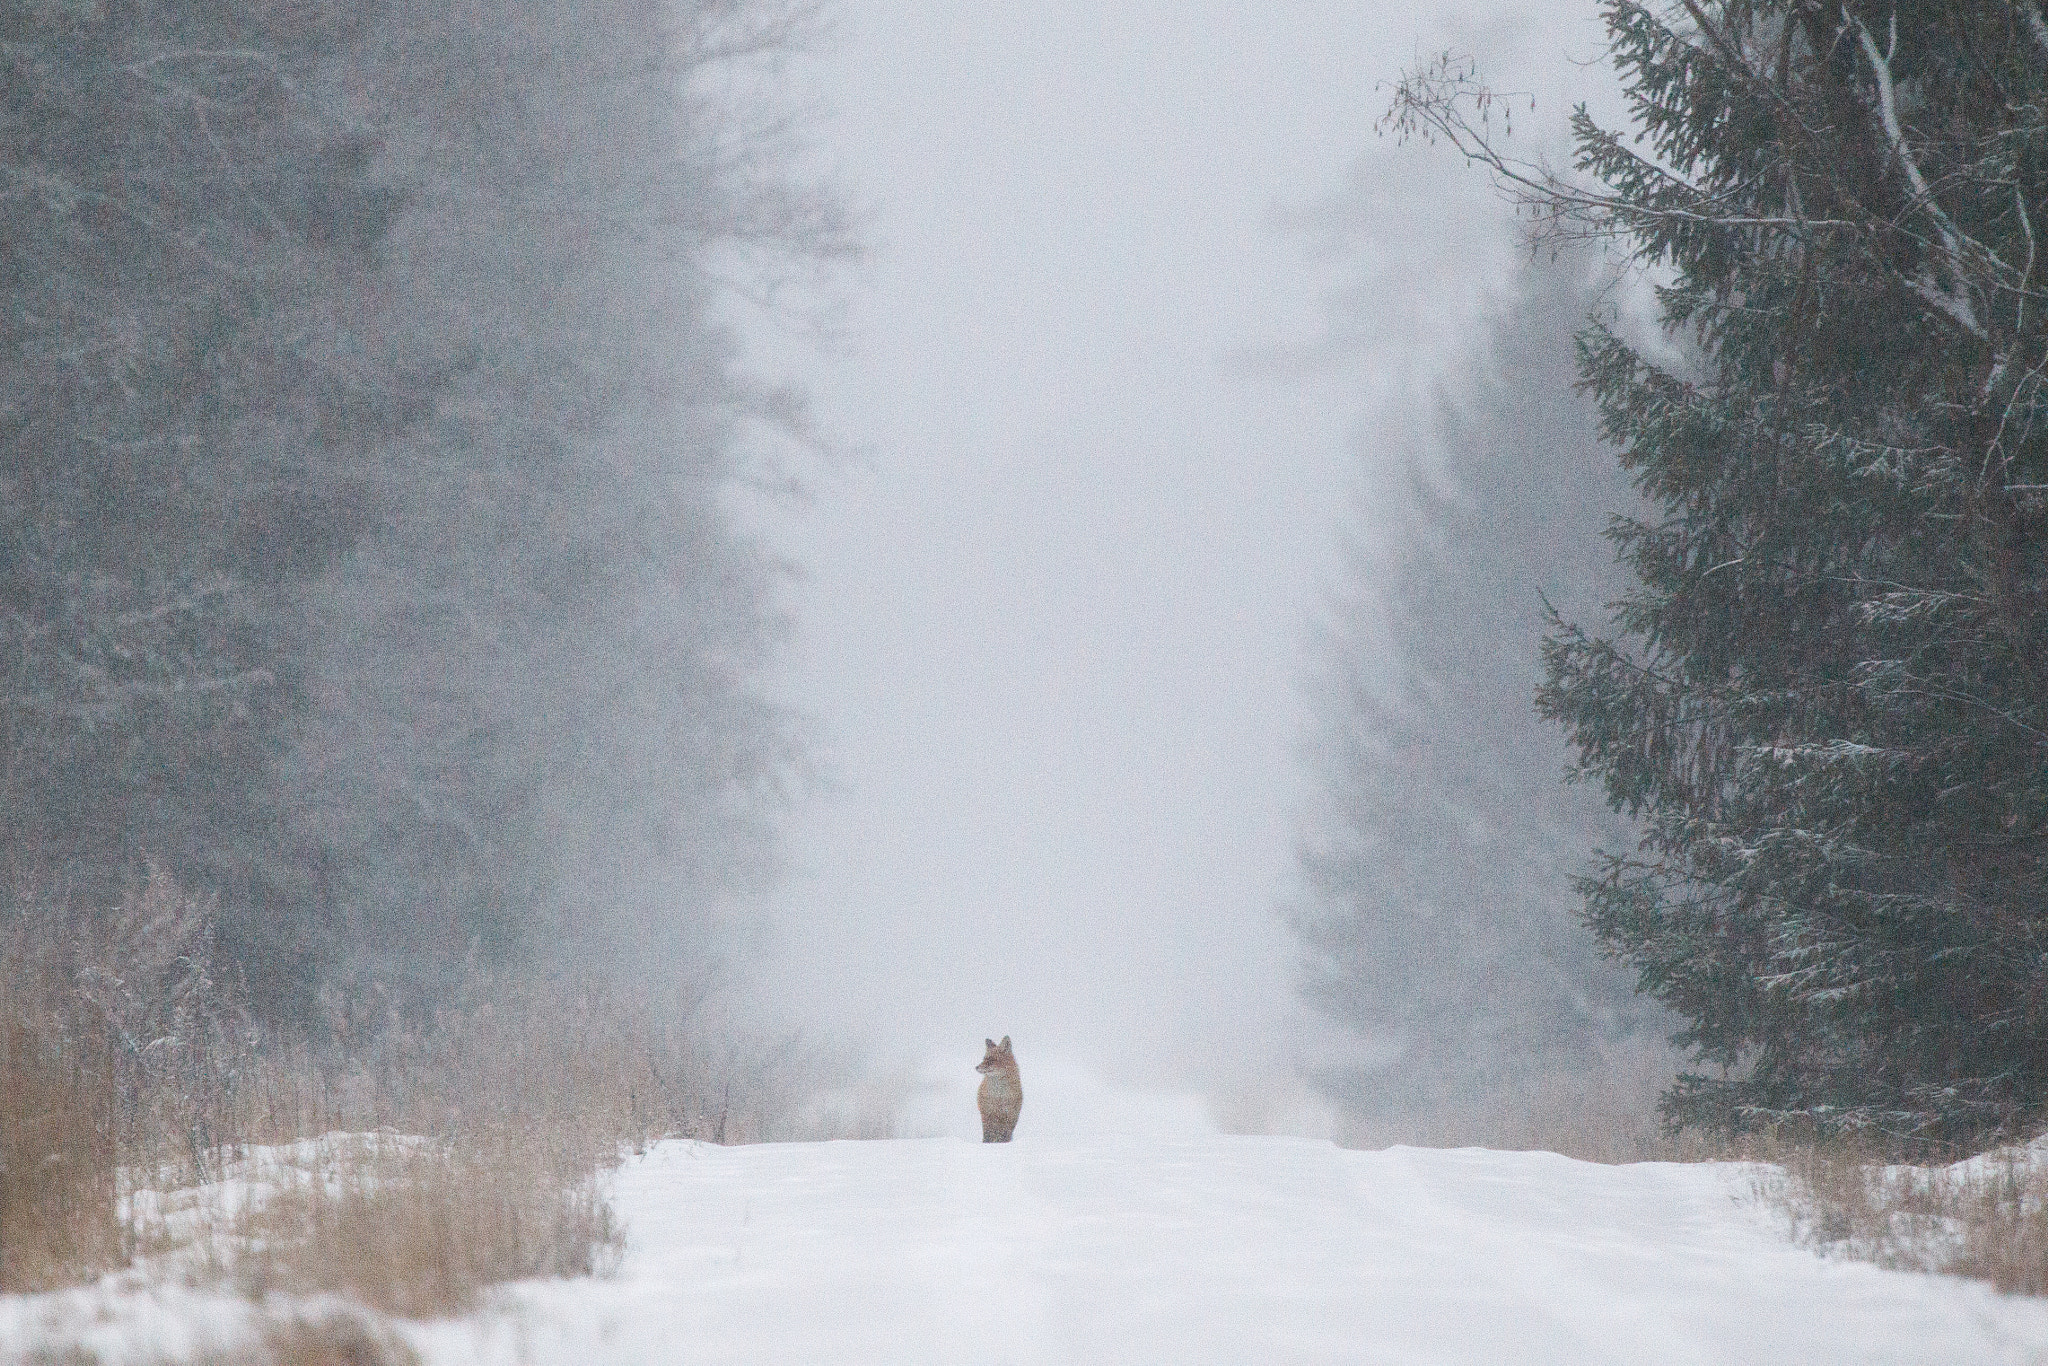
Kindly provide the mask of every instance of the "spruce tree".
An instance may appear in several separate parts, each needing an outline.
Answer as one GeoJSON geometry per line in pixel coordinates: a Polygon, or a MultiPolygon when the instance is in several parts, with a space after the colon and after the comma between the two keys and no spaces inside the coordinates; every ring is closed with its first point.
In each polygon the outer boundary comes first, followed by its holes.
{"type": "Polygon", "coordinates": [[[1600,959],[1596,942],[1576,920],[1572,876],[1590,848],[1623,828],[1593,793],[1558,782],[1568,754],[1560,736],[1532,711],[1546,601],[1594,609],[1617,589],[1619,576],[1597,537],[1606,515],[1630,502],[1626,480],[1596,445],[1592,405],[1572,392],[1569,337],[1597,296],[1583,256],[1529,264],[1488,324],[1471,379],[1452,398],[1438,391],[1391,462],[1380,432],[1362,448],[1362,495],[1344,582],[1316,632],[1311,690],[1313,803],[1305,813],[1290,917],[1306,951],[1306,995],[1328,1016],[1395,1055],[1366,1070],[1325,1075],[1325,1086],[1352,1111],[1383,1121],[1501,1107],[1545,1079],[1596,1069],[1609,1045],[1661,1015],[1631,996],[1628,975],[1600,959]]]}
{"type": "Polygon", "coordinates": [[[1741,0],[1660,8],[1609,0],[1605,18],[1639,138],[1576,115],[1577,174],[1554,174],[1504,153],[1496,97],[1453,60],[1405,83],[1392,118],[1407,130],[1450,138],[1494,169],[1550,232],[1605,236],[1663,275],[1663,319],[1683,359],[1650,354],[1597,325],[1581,336],[1581,372],[1612,443],[1656,512],[1611,532],[1636,582],[1602,627],[1554,623],[1540,703],[1577,744],[1584,770],[1647,834],[1585,882],[1589,923],[1688,1024],[1680,1037],[1700,1064],[1665,1099],[1670,1120],[1738,1129],[1785,1119],[1926,1140],[1985,1138],[2010,1129],[2048,1100],[2048,661],[2042,611],[2048,586],[2048,450],[2041,233],[2048,190],[2048,27],[2033,0],[1823,4],[1741,0]]]}
{"type": "Polygon", "coordinates": [[[429,419],[392,436],[353,467],[378,520],[333,570],[293,601],[309,705],[282,766],[293,829],[338,929],[334,974],[432,990],[473,951],[501,963],[540,953],[673,968],[678,953],[706,952],[723,902],[761,888],[777,867],[776,827],[787,794],[806,781],[804,722],[768,697],[764,679],[781,637],[779,565],[735,524],[727,502],[743,480],[768,478],[773,441],[804,433],[788,396],[763,394],[720,316],[733,296],[721,267],[748,281],[813,269],[850,244],[834,199],[798,176],[775,138],[749,128],[774,114],[771,66],[815,27],[807,0],[490,0],[410,5],[363,35],[345,69],[353,96],[380,112],[386,173],[415,190],[390,230],[382,273],[391,301],[364,330],[366,345],[411,370],[448,374],[429,419]]]}
{"type": "Polygon", "coordinates": [[[773,295],[851,248],[834,196],[797,173],[778,64],[823,18],[812,0],[503,0],[387,6],[238,0],[0,0],[0,702],[0,892],[31,885],[85,913],[152,865],[217,904],[221,946],[265,1017],[310,1016],[317,987],[374,977],[430,987],[472,954],[610,954],[667,972],[678,950],[703,949],[722,899],[757,889],[775,872],[777,817],[805,771],[805,724],[769,697],[765,678],[782,632],[779,562],[740,529],[727,502],[737,489],[787,481],[776,460],[810,437],[798,401],[751,378],[725,316],[739,281],[773,295]]]}
{"type": "Polygon", "coordinates": [[[321,64],[356,32],[349,5],[230,5],[148,0],[93,5],[7,0],[0,12],[0,649],[0,877],[42,883],[84,905],[106,905],[147,858],[182,880],[227,894],[230,938],[254,977],[289,975],[300,953],[276,915],[284,884],[274,762],[303,696],[274,616],[276,601],[344,555],[365,521],[344,469],[351,456],[412,417],[395,376],[344,351],[334,321],[365,311],[374,249],[404,196],[373,177],[374,130],[310,98],[321,64]]]}

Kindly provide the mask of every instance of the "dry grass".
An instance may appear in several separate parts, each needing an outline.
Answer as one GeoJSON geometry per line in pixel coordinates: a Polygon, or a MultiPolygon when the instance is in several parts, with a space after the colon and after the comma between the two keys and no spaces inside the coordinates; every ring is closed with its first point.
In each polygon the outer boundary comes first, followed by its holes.
{"type": "Polygon", "coordinates": [[[361,1315],[345,1312],[330,1312],[322,1314],[289,1313],[270,1316],[262,1330],[259,1349],[221,1360],[217,1366],[418,1366],[417,1353],[386,1329],[361,1315]]]}
{"type": "Polygon", "coordinates": [[[467,1309],[487,1285],[530,1277],[600,1274],[614,1264],[622,1237],[588,1170],[553,1170],[527,1145],[509,1142],[452,1144],[385,1141],[318,1163],[234,1219],[232,1280],[250,1294],[339,1292],[382,1312],[410,1317],[442,1315],[467,1309]]]}
{"type": "Polygon", "coordinates": [[[123,1248],[115,1211],[116,1171],[116,1119],[111,1078],[114,1061],[105,1032],[95,1028],[70,989],[66,962],[46,950],[44,927],[17,922],[0,927],[0,1290],[44,1288],[118,1264],[123,1248]]]}
{"type": "Polygon", "coordinates": [[[1398,1143],[1432,1147],[1477,1146],[1508,1150],[1544,1150],[1594,1162],[1677,1161],[1741,1161],[1755,1163],[1754,1198],[1781,1213],[1794,1240],[1826,1255],[1866,1261],[1893,1268],[1979,1278],[2008,1293],[2048,1295],[2048,1134],[2027,1147],[2006,1149],[1943,1165],[1910,1165],[1899,1146],[1783,1129],[1739,1135],[1665,1131],[1655,1105],[1674,1072],[1674,1055],[1648,1045],[1613,1054],[1592,1072],[1531,1077],[1486,1104],[1444,1105],[1428,1113],[1344,1122],[1338,1140],[1348,1146],[1377,1147],[1398,1143]]]}
{"type": "Polygon", "coordinates": [[[2048,1194],[2048,1184],[2037,1174],[2032,1180],[2024,1199],[1981,1195],[1966,1202],[1960,1211],[1961,1235],[1953,1257],[1942,1269],[1950,1273],[1986,1280],[2003,1292],[2048,1296],[2048,1213],[2042,1205],[2048,1194]]]}
{"type": "Polygon", "coordinates": [[[79,917],[19,891],[0,915],[0,1291],[40,1289],[89,1279],[122,1264],[254,1294],[335,1292],[387,1313],[428,1316],[466,1309],[484,1286],[514,1278],[601,1273],[616,1257],[621,1235],[601,1197],[601,1169],[655,1137],[674,1134],[731,1143],[777,1137],[807,1125],[799,1101],[816,1087],[815,1055],[793,1039],[763,1043],[712,1008],[707,994],[667,1001],[574,980],[469,972],[426,1014],[375,987],[328,996],[325,1042],[261,1038],[213,968],[210,909],[156,874],[112,911],[79,917]],[[370,1140],[310,1139],[340,1134],[383,1135],[370,1140]]]}
{"type": "Polygon", "coordinates": [[[1545,1150],[1593,1162],[1680,1161],[1742,1161],[1756,1163],[1754,1197],[1783,1214],[1793,1239],[1822,1253],[1908,1270],[1981,1278],[2004,1292],[2048,1296],[2048,1134],[2027,1147],[2005,1149],[1945,1165],[1909,1165],[1895,1146],[1781,1130],[1739,1135],[1666,1132],[1655,1107],[1657,1098],[1672,1076],[1674,1058],[1659,1048],[1646,1047],[1612,1056],[1595,1072],[1527,1078],[1509,1094],[1484,1104],[1441,1107],[1427,1114],[1344,1122],[1338,1140],[1348,1146],[1377,1147],[1400,1143],[1431,1147],[1476,1146],[1508,1150],[1545,1150]]]}
{"type": "Polygon", "coordinates": [[[114,1171],[111,1117],[106,1113],[103,1051],[21,1019],[18,1002],[10,998],[6,1015],[0,1017],[0,1287],[39,1287],[63,1282],[77,1269],[115,1265],[121,1254],[120,1230],[113,1217],[114,1171]]]}
{"type": "MultiPolygon", "coordinates": [[[[461,1312],[489,1285],[512,1279],[601,1273],[615,1262],[622,1238],[596,1180],[601,1169],[655,1137],[676,1134],[730,1143],[767,1139],[792,1122],[804,1072],[789,1046],[749,1049],[688,1014],[591,986],[472,971],[429,1020],[409,1022],[380,994],[333,1008],[347,1051],[341,1058],[319,1058],[303,1047],[279,1049],[250,1068],[238,1091],[238,1130],[249,1140],[281,1145],[306,1134],[415,1135],[415,1139],[326,1143],[266,1178],[267,1197],[206,1228],[204,1253],[183,1258],[251,1293],[339,1291],[387,1312],[415,1316],[461,1312]]],[[[161,1219],[153,1249],[177,1254],[181,1230],[176,1219],[161,1219]]]]}
{"type": "Polygon", "coordinates": [[[166,1324],[122,1321],[119,1304],[103,1297],[67,1306],[85,1332],[66,1332],[64,1323],[47,1323],[41,1341],[0,1343],[0,1358],[17,1366],[171,1366],[177,1362],[202,1363],[206,1366],[421,1366],[417,1353],[377,1314],[330,1297],[314,1302],[270,1302],[248,1305],[241,1315],[180,1324],[175,1331],[163,1332],[166,1324]]]}
{"type": "Polygon", "coordinates": [[[1907,1270],[1944,1272],[1986,1280],[2006,1293],[2048,1294],[2048,1147],[2008,1148],[1944,1166],[1912,1166],[1890,1161],[1866,1147],[1839,1140],[1780,1149],[1768,1155],[1784,1170],[1782,1179],[1766,1182],[1760,1193],[1784,1212],[1796,1239],[1823,1252],[1907,1270]]]}
{"type": "Polygon", "coordinates": [[[242,1088],[252,1073],[255,1035],[227,989],[213,973],[211,907],[186,895],[166,876],[154,870],[115,907],[78,914],[24,887],[0,904],[0,1290],[39,1289],[80,1279],[124,1263],[133,1246],[116,1217],[122,1171],[139,1167],[202,1181],[237,1136],[242,1088]]]}

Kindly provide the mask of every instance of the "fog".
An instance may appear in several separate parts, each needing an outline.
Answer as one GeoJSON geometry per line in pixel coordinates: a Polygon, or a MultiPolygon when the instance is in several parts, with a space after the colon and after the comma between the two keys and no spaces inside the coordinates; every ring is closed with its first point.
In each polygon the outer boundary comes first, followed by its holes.
{"type": "Polygon", "coordinates": [[[807,1021],[863,1040],[880,1059],[958,1053],[967,1067],[983,1035],[1015,1035],[1021,1057],[1056,1052],[1128,1082],[1202,1086],[1295,1067],[1344,1045],[1295,1004],[1296,948],[1276,909],[1291,884],[1301,779],[1303,640],[1336,572],[1339,528],[1375,535],[1360,479],[1452,391],[1484,312],[1527,251],[1485,179],[1442,150],[1397,146],[1372,131],[1402,68],[1447,45],[1475,52],[1499,84],[1534,96],[1515,136],[1554,141],[1571,99],[1606,100],[1591,7],[1142,4],[981,8],[877,2],[848,5],[839,39],[795,69],[820,104],[816,151],[863,207],[871,251],[832,343],[752,319],[753,355],[810,391],[821,427],[860,456],[819,479],[815,499],[752,508],[770,540],[800,568],[786,696],[823,722],[835,791],[805,807],[790,831],[791,874],[776,898],[772,977],[807,1021]]]}
{"type": "MultiPolygon", "coordinates": [[[[1329,1190],[1343,1148],[1538,1151],[1551,1172],[1763,1155],[1785,1165],[1763,1196],[1814,1249],[2041,1289],[2042,1266],[2005,1252],[2040,1202],[1994,1152],[1893,1189],[1948,1232],[1900,1239],[1864,1164],[1950,1160],[2031,1134],[2048,1096],[2040,956],[2016,951],[2043,903],[2043,370],[2008,363],[2048,349],[2029,283],[2045,181],[2024,156],[2048,32],[2033,4],[1867,14],[1684,5],[1125,1],[987,7],[913,0],[20,1],[0,28],[0,1178],[0,1290],[280,1291],[249,1344],[382,1350],[380,1316],[469,1314],[492,1351],[503,1282],[623,1271],[628,1300],[708,1266],[682,1168],[763,1173],[860,1235],[898,1191],[862,1178],[943,1159],[929,1228],[1012,1269],[1044,1251],[1073,1282],[1068,1218],[979,1207],[979,1167],[1094,1168],[1070,1204],[1161,1160],[1174,1230],[1191,1171],[1228,1202],[1291,1172],[1329,1190]],[[736,1166],[705,1145],[784,1144],[736,1166]],[[1760,81],[1788,118],[1750,117],[1760,81]]],[[[1208,1273],[1162,1262],[1132,1280],[1105,1245],[1094,1263],[1158,1315],[1208,1273]]],[[[1406,1214],[1320,1204],[1343,1239],[1406,1214]]],[[[1444,1165],[1430,1193],[1511,1176],[1444,1165]]]]}
{"type": "MultiPolygon", "coordinates": [[[[313,10],[35,8],[16,58],[25,113],[7,153],[42,190],[0,203],[14,292],[0,377],[0,632],[24,663],[0,698],[0,873],[84,923],[162,875],[204,902],[257,1017],[331,1043],[355,1010],[429,1012],[454,983],[505,970],[658,990],[688,1015],[708,990],[744,1033],[853,1045],[883,1069],[997,1036],[1110,1081],[1221,1088],[1392,1046],[1313,1022],[1287,920],[1314,811],[1363,809],[1326,785],[1334,745],[1307,703],[1331,609],[1414,579],[1419,510],[1403,484],[1451,441],[1446,416],[1484,393],[1496,449],[1517,446],[1516,387],[1560,388],[1556,366],[1485,379],[1539,312],[1564,347],[1576,284],[1536,310],[1527,248],[1486,177],[1442,150],[1377,137],[1395,78],[1447,47],[1473,54],[1517,109],[1517,147],[1555,146],[1570,100],[1602,89],[1591,7],[1359,13],[1354,5],[1078,4],[973,15],[942,4],[491,0],[367,20],[313,10]],[[148,211],[96,219],[71,184],[148,211]]],[[[1354,672],[1417,649],[1353,623],[1354,672]]],[[[1587,459],[1591,442],[1566,421],[1529,460],[1587,459]]],[[[1492,583],[1531,608],[1544,571],[1501,563],[1492,583]]],[[[1534,517],[1512,468],[1502,515],[1534,517]]],[[[1527,715],[1514,678],[1486,707],[1527,715]]],[[[1534,661],[1518,619],[1497,651],[1534,661]]],[[[1395,853],[1430,864],[1430,828],[1395,853]]]]}

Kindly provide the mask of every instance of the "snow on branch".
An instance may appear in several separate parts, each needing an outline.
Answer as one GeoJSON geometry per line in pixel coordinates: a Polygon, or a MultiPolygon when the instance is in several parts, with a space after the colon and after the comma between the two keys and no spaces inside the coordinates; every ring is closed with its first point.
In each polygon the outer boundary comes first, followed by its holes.
{"type": "Polygon", "coordinates": [[[1880,120],[1891,151],[1899,159],[1918,202],[1935,222],[1950,269],[1951,285],[1944,290],[1928,272],[1908,283],[1917,294],[1979,340],[1989,340],[1988,331],[1978,319],[1967,290],[1964,237],[1934,195],[1905,136],[1897,111],[1896,92],[1890,64],[1897,47],[1897,15],[1892,18],[1887,49],[1881,53],[1869,26],[1843,6],[1844,25],[1854,28],[1858,44],[1870,65],[1877,84],[1880,120]]]}
{"type": "Polygon", "coordinates": [[[145,701],[225,695],[238,698],[276,684],[270,668],[243,665],[217,650],[209,620],[223,612],[234,586],[225,579],[206,581],[139,607],[122,604],[117,584],[103,577],[70,585],[75,597],[69,610],[52,619],[10,608],[0,613],[0,638],[14,655],[13,675],[0,685],[0,711],[71,722],[92,729],[145,701]]]}
{"type": "Polygon", "coordinates": [[[2015,7],[2021,15],[2026,24],[2028,31],[2043,51],[2044,55],[2048,55],[2048,22],[2044,22],[2042,12],[2034,0],[2017,0],[2015,7]]]}

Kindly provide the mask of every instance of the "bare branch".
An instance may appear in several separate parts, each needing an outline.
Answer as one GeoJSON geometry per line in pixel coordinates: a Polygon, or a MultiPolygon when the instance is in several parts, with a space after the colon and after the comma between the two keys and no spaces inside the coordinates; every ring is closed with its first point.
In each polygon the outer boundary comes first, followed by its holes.
{"type": "Polygon", "coordinates": [[[1685,205],[1653,205],[1592,189],[1561,175],[1546,164],[1507,156],[1494,141],[1490,116],[1503,97],[1473,80],[1469,60],[1444,55],[1424,74],[1403,79],[1396,87],[1393,103],[1378,126],[1404,139],[1413,136],[1446,142],[1463,157],[1488,169],[1520,207],[1528,208],[1555,227],[1573,219],[1583,223],[1588,236],[1612,236],[1618,223],[1629,229],[1661,224],[1682,224],[1742,229],[1770,229],[1800,233],[1823,230],[1863,231],[1867,225],[1849,219],[1809,217],[1797,211],[1786,214],[1755,214],[1733,208],[1732,192],[1714,193],[1631,151],[1623,150],[1642,170],[1662,181],[1671,196],[1693,201],[1685,205]]]}

